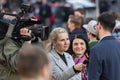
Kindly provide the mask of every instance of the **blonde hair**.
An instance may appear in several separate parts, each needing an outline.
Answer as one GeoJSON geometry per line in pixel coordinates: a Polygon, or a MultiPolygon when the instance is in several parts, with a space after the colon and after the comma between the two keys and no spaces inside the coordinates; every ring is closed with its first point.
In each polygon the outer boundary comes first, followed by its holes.
{"type": "Polygon", "coordinates": [[[46,49],[48,52],[53,48],[54,48],[54,43],[57,39],[59,34],[63,33],[67,33],[68,34],[67,30],[63,28],[59,27],[60,28],[54,28],[50,34],[49,36],[50,42],[47,46],[46,49]]]}
{"type": "Polygon", "coordinates": [[[53,41],[57,40],[59,34],[62,33],[68,33],[67,30],[66,30],[63,28],[60,27],[58,28],[53,29],[51,33],[50,34],[49,39],[50,37],[51,41],[53,41]]]}

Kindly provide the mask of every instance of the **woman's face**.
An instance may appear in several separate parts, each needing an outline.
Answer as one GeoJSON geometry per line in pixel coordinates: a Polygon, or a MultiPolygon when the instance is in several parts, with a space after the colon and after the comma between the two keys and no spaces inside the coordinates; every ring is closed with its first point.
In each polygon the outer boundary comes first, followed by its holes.
{"type": "Polygon", "coordinates": [[[68,33],[61,33],[57,36],[57,40],[54,42],[55,46],[54,46],[56,50],[57,48],[57,51],[62,52],[66,51],[67,50],[68,50],[70,43],[68,36],[68,33]]]}
{"type": "Polygon", "coordinates": [[[82,56],[85,52],[87,48],[86,49],[86,44],[84,40],[79,38],[75,38],[73,41],[72,45],[72,49],[76,56],[81,57],[82,57],[82,56]]]}

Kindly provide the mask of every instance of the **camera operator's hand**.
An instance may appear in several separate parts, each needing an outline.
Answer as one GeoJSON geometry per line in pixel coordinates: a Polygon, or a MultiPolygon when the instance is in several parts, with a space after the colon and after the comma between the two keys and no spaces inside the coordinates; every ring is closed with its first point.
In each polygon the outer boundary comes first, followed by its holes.
{"type": "MultiPolygon", "coordinates": [[[[27,38],[27,36],[31,38],[31,30],[30,30],[26,28],[21,28],[20,31],[20,35],[22,36],[26,36],[27,38]]],[[[25,42],[31,43],[31,40],[27,41],[25,42]]]]}
{"type": "Polygon", "coordinates": [[[26,28],[22,28],[21,27],[20,32],[21,35],[30,36],[31,38],[31,30],[30,30],[26,28]]]}

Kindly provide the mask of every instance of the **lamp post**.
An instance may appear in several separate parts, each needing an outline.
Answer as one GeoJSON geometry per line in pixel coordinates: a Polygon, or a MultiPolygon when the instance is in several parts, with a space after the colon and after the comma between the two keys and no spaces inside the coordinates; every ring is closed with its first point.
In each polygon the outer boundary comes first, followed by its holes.
{"type": "MultiPolygon", "coordinates": [[[[119,6],[120,0],[117,0],[117,4],[118,8],[120,8],[120,4],[119,6]]],[[[120,12],[120,9],[118,9],[119,11],[117,12],[120,12]]]]}
{"type": "Polygon", "coordinates": [[[2,0],[0,0],[0,9],[1,11],[3,7],[2,6],[2,0]]]}
{"type": "Polygon", "coordinates": [[[96,0],[96,17],[98,17],[100,15],[99,10],[99,0],[96,0]]]}

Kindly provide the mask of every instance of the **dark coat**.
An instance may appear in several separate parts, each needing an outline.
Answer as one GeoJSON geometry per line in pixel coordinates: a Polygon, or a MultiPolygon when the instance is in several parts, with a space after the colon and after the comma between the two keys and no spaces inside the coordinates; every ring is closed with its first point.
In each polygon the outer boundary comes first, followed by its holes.
{"type": "Polygon", "coordinates": [[[73,31],[69,33],[69,37],[71,41],[74,36],[75,38],[75,35],[81,35],[82,36],[88,41],[87,33],[86,30],[78,28],[73,31]]]}
{"type": "Polygon", "coordinates": [[[99,41],[97,45],[93,47],[90,53],[90,58],[88,70],[88,80],[120,80],[120,42],[119,42],[112,36],[108,36],[104,37],[100,42],[99,41]]]}

